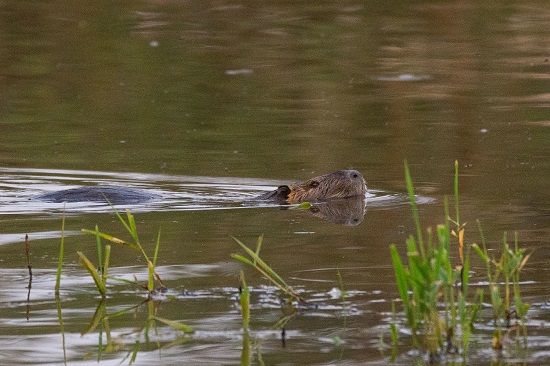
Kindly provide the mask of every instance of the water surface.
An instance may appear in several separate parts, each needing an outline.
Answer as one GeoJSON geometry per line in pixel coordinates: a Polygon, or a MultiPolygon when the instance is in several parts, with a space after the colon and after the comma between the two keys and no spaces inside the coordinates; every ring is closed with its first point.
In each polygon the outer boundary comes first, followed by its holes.
{"type": "MultiPolygon", "coordinates": [[[[533,305],[529,314],[528,347],[517,353],[512,343],[501,354],[489,350],[491,327],[482,322],[475,337],[470,364],[496,360],[540,365],[549,362],[548,299],[550,246],[550,112],[550,27],[550,7],[546,1],[476,2],[416,2],[409,4],[366,3],[353,1],[261,4],[254,2],[142,1],[112,4],[94,3],[70,4],[54,0],[42,2],[5,2],[0,4],[0,346],[0,363],[43,364],[95,364],[108,339],[98,329],[85,333],[97,308],[102,308],[91,280],[78,263],[77,250],[95,259],[95,239],[79,230],[96,226],[114,235],[125,235],[108,205],[83,203],[64,206],[32,199],[39,194],[76,186],[103,184],[126,185],[162,194],[163,201],[128,206],[135,212],[142,242],[151,250],[160,228],[161,240],[158,269],[170,290],[146,305],[143,291],[113,281],[105,307],[107,315],[127,310],[109,322],[114,349],[101,353],[102,364],[125,364],[137,340],[142,345],[135,363],[237,364],[250,341],[253,364],[260,353],[266,364],[387,364],[390,354],[380,352],[381,337],[387,341],[390,303],[396,296],[388,244],[395,243],[404,252],[404,241],[413,229],[404,193],[403,160],[408,159],[420,198],[423,225],[442,223],[444,196],[452,193],[453,161],[460,161],[461,214],[468,242],[478,241],[475,219],[481,220],[491,249],[499,248],[503,232],[518,232],[521,245],[535,249],[524,275],[524,295],[533,305]],[[244,205],[243,200],[279,185],[346,168],[355,168],[365,175],[369,189],[363,220],[354,225],[341,225],[304,210],[268,205],[244,205]],[[250,340],[242,335],[237,297],[239,265],[228,256],[239,249],[230,234],[252,245],[264,234],[263,257],[317,308],[302,309],[287,323],[285,345],[274,323],[284,315],[274,289],[252,271],[245,272],[253,291],[250,340]],[[66,212],[66,254],[61,295],[65,353],[53,290],[62,213],[66,212]],[[163,318],[185,321],[196,329],[196,334],[186,337],[162,325],[146,334],[142,331],[150,306],[163,318]],[[25,233],[30,236],[34,274],[30,292],[23,246],[25,233]],[[337,272],[341,274],[347,297],[342,300],[337,272]]],[[[146,267],[136,252],[115,247],[111,272],[120,278],[145,280],[146,267]]],[[[403,332],[399,364],[410,364],[414,358],[403,332]]]]}

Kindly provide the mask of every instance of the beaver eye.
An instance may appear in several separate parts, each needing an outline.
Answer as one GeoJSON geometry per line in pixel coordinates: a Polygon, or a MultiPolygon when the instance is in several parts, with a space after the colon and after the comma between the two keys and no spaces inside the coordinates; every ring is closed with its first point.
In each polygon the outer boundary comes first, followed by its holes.
{"type": "Polygon", "coordinates": [[[319,186],[319,182],[315,181],[310,181],[308,185],[309,185],[310,188],[314,188],[319,186]]]}
{"type": "Polygon", "coordinates": [[[352,177],[354,178],[358,178],[358,174],[357,173],[353,173],[352,177]]]}

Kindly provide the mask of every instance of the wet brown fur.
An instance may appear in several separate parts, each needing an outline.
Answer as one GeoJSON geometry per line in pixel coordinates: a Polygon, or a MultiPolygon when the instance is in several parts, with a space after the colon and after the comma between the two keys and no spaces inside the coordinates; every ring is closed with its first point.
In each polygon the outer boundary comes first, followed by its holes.
{"type": "Polygon", "coordinates": [[[352,170],[342,170],[315,177],[303,182],[290,185],[290,192],[287,197],[286,202],[292,204],[307,201],[313,202],[326,200],[359,196],[364,196],[366,192],[366,185],[363,177],[358,171],[352,170]]]}

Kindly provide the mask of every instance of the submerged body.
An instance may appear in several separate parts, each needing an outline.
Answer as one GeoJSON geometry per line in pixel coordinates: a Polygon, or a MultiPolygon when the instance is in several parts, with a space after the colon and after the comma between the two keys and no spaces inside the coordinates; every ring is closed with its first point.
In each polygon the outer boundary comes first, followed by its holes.
{"type": "MultiPolygon", "coordinates": [[[[271,201],[283,204],[293,204],[307,201],[312,202],[317,202],[350,197],[365,197],[366,187],[363,176],[356,170],[342,170],[323,175],[301,182],[280,186],[275,190],[258,196],[253,200],[260,201],[271,201]]],[[[44,201],[59,203],[66,202],[108,202],[114,205],[131,204],[141,203],[162,198],[159,194],[150,192],[146,190],[134,188],[113,186],[84,186],[80,187],[48,193],[36,197],[44,201]]]]}
{"type": "Polygon", "coordinates": [[[113,186],[83,186],[81,187],[48,193],[38,196],[37,198],[44,201],[57,203],[68,202],[99,202],[103,203],[108,202],[114,205],[129,204],[135,204],[150,201],[162,197],[158,194],[152,193],[141,189],[113,186]]]}

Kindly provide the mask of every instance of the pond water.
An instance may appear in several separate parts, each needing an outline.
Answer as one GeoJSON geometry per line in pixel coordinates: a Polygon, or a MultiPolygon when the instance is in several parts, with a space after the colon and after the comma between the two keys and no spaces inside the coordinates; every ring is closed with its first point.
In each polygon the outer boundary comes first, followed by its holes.
{"type": "MultiPolygon", "coordinates": [[[[317,364],[386,364],[391,354],[381,344],[388,341],[392,299],[398,298],[388,246],[394,242],[404,254],[406,238],[414,231],[403,178],[403,160],[409,161],[419,200],[423,227],[444,222],[443,198],[452,194],[453,163],[460,161],[461,220],[466,222],[466,241],[479,242],[475,219],[482,223],[490,250],[497,251],[504,233],[518,233],[521,245],[534,250],[522,276],[522,293],[531,305],[525,348],[509,340],[502,352],[492,351],[489,309],[477,326],[467,364],[496,362],[540,365],[550,362],[550,271],[550,11],[548,1],[368,3],[358,1],[262,4],[250,1],[150,1],[73,3],[46,1],[0,2],[0,364],[129,364],[133,350],[139,345],[135,364],[317,364]],[[95,238],[79,231],[97,225],[102,231],[128,239],[109,206],[101,203],[58,204],[34,199],[37,195],[62,189],[99,184],[131,186],[162,195],[163,200],[127,206],[135,213],[141,240],[150,252],[161,230],[158,271],[169,290],[147,302],[145,291],[121,282],[110,282],[106,303],[100,301],[91,278],[78,262],[77,250],[95,259],[95,238]],[[316,211],[242,202],[281,184],[351,167],[362,172],[369,188],[366,199],[347,219],[325,217],[316,211]],[[295,313],[284,312],[275,288],[252,270],[244,269],[252,291],[251,332],[243,334],[238,299],[240,265],[229,257],[240,250],[231,235],[252,246],[263,233],[262,257],[309,302],[295,313]],[[63,212],[65,212],[65,258],[59,303],[54,297],[54,286],[63,212]],[[146,319],[149,314],[190,324],[196,332],[188,336],[160,323],[148,330],[146,319]],[[33,277],[31,289],[23,245],[26,233],[30,240],[33,277]],[[109,314],[109,326],[93,327],[94,314],[109,314]],[[277,321],[288,315],[284,337],[277,321]]],[[[147,268],[138,252],[114,246],[110,274],[117,278],[146,280],[147,268]]],[[[402,328],[397,364],[409,364],[418,358],[402,328]]],[[[482,288],[480,263],[474,263],[474,284],[482,288]]]]}

